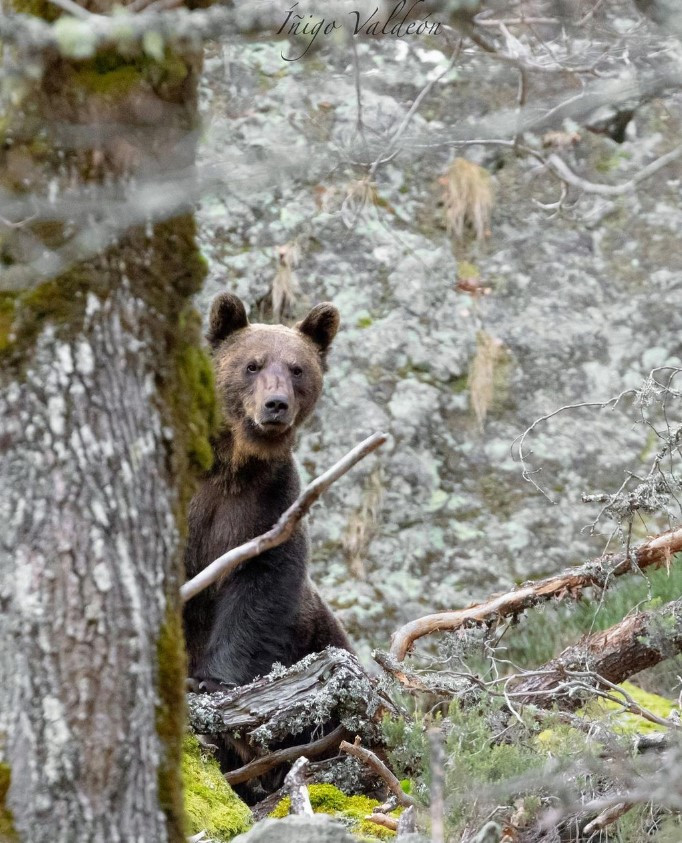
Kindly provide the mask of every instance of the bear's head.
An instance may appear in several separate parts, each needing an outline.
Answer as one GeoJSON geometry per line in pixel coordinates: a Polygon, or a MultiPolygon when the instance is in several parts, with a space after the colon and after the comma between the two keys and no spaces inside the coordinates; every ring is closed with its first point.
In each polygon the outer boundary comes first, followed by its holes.
{"type": "Polygon", "coordinates": [[[248,321],[243,303],[234,294],[224,293],[214,299],[211,309],[207,338],[212,347],[216,373],[216,386],[226,422],[231,431],[236,453],[241,457],[253,456],[267,459],[288,452],[292,447],[295,430],[311,413],[321,393],[326,356],[339,325],[339,311],[330,303],[317,304],[294,328],[277,325],[253,324],[248,321]]]}

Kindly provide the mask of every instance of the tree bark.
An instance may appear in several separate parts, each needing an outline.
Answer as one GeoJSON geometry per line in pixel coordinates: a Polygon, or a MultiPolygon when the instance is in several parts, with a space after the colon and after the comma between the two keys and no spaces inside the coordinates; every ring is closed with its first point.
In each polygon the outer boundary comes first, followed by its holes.
{"type": "MultiPolygon", "coordinates": [[[[68,222],[0,229],[2,263],[16,267],[42,251],[61,255],[59,276],[44,275],[31,290],[0,295],[0,666],[0,839],[53,843],[57,841],[184,841],[179,759],[184,716],[184,653],[179,596],[185,516],[193,471],[211,459],[208,441],[214,410],[210,365],[198,348],[199,322],[189,300],[204,278],[191,215],[131,229],[106,206],[96,216],[117,233],[116,242],[92,259],[81,260],[88,231],[70,232],[68,222]]],[[[14,195],[50,197],[57,202],[70,191],[87,196],[88,184],[112,184],[123,192],[134,175],[193,165],[196,91],[201,62],[199,54],[119,54],[111,49],[84,61],[45,53],[40,79],[26,77],[1,132],[0,188],[14,195]]],[[[99,0],[97,12],[111,11],[112,2],[99,0]]]]}

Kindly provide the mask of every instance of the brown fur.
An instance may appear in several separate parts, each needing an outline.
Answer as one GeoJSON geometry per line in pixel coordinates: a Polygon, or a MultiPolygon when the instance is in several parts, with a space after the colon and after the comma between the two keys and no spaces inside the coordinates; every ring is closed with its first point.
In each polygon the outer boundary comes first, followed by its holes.
{"type": "MultiPolygon", "coordinates": [[[[226,293],[213,301],[208,336],[214,352],[217,388],[226,425],[215,441],[215,463],[191,501],[186,569],[189,578],[223,553],[268,530],[299,495],[299,478],[291,454],[296,430],[311,413],[321,393],[326,355],[338,326],[338,311],[330,304],[317,305],[296,328],[249,324],[241,301],[226,293]]],[[[185,608],[185,628],[191,676],[208,681],[243,684],[269,671],[275,661],[288,665],[329,645],[352,649],[345,632],[307,576],[308,542],[306,530],[301,524],[288,541],[250,561],[231,576],[193,598],[185,608]]]]}

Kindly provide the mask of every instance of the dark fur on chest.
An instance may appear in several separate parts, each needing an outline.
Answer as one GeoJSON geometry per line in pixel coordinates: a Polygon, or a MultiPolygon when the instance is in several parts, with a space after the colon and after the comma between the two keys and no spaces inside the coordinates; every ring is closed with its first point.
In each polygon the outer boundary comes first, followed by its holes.
{"type": "MultiPolygon", "coordinates": [[[[184,621],[189,660],[189,676],[242,685],[267,672],[276,661],[288,666],[306,655],[330,645],[351,648],[345,633],[307,576],[308,540],[305,528],[301,525],[289,540],[249,561],[227,579],[217,583],[188,602],[185,608],[184,621]]],[[[186,568],[187,577],[191,577],[223,553],[268,530],[299,494],[299,480],[292,457],[288,456],[276,462],[252,459],[235,470],[219,457],[213,471],[205,478],[191,503],[186,568]]]]}

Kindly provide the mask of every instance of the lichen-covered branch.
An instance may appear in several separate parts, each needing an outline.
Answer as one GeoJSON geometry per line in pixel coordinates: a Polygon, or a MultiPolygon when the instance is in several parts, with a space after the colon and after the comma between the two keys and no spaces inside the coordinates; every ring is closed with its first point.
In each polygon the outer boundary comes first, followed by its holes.
{"type": "Polygon", "coordinates": [[[399,661],[403,660],[416,640],[426,635],[443,630],[454,631],[465,626],[484,624],[503,617],[514,617],[527,609],[549,600],[567,597],[579,598],[585,588],[594,586],[605,588],[613,578],[649,567],[669,564],[672,555],[682,551],[682,526],[652,538],[631,552],[629,557],[625,553],[601,557],[587,564],[567,570],[558,575],[524,584],[504,594],[463,609],[424,616],[401,627],[392,636],[390,655],[399,661]]]}
{"type": "Polygon", "coordinates": [[[356,758],[371,768],[385,783],[389,790],[395,797],[398,803],[405,806],[413,806],[418,804],[411,796],[403,791],[399,780],[378,757],[375,753],[361,745],[357,736],[353,744],[343,740],[340,745],[340,750],[356,758]]]}

